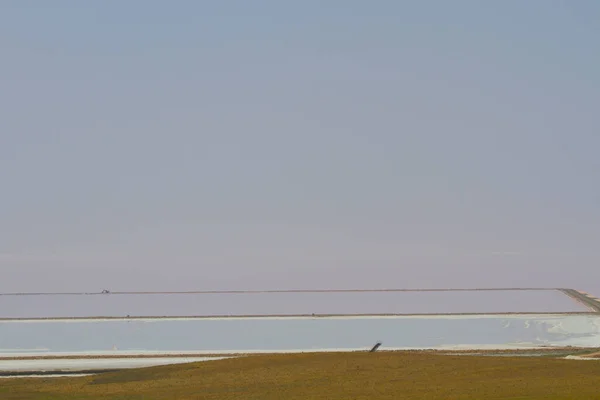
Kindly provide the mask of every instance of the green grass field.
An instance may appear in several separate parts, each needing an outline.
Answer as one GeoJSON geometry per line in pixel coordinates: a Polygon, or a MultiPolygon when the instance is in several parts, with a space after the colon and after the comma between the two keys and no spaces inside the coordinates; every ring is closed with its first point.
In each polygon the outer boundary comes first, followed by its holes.
{"type": "Polygon", "coordinates": [[[505,357],[455,356],[427,353],[381,352],[377,353],[356,353],[262,355],[192,364],[130,370],[87,377],[69,378],[4,379],[0,381],[0,399],[7,400],[134,399],[138,400],[209,399],[324,399],[365,399],[571,399],[575,400],[600,399],[600,361],[580,361],[555,359],[544,357],[505,357]]]}

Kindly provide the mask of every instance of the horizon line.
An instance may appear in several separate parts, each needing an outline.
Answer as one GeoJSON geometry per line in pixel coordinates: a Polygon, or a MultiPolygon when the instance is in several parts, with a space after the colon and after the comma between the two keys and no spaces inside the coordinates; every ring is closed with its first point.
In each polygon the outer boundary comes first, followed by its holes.
{"type": "Polygon", "coordinates": [[[464,291],[538,291],[569,290],[568,288],[546,287],[502,287],[500,288],[398,288],[376,289],[276,289],[254,290],[202,290],[180,291],[110,291],[106,289],[98,292],[12,292],[0,293],[0,296],[29,296],[52,295],[152,295],[185,294],[255,294],[278,293],[340,293],[363,292],[441,292],[464,291]]]}

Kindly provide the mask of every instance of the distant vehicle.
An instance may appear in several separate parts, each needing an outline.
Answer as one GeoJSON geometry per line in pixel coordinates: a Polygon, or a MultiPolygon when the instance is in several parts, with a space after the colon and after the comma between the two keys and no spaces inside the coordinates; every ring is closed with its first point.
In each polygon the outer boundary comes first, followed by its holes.
{"type": "Polygon", "coordinates": [[[105,289],[100,293],[105,294],[110,294],[110,291],[105,289]]]}

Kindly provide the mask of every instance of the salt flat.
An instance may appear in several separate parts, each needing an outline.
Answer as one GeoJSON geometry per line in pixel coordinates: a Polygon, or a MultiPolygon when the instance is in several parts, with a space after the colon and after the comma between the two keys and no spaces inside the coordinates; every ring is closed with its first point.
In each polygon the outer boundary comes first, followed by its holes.
{"type": "Polygon", "coordinates": [[[70,374],[42,374],[20,375],[10,375],[4,376],[0,375],[0,379],[7,379],[24,378],[22,379],[29,378],[38,378],[42,379],[57,378],[61,378],[68,377],[72,378],[77,377],[82,377],[94,375],[95,374],[68,373],[70,374]]]}
{"type": "Polygon", "coordinates": [[[117,369],[124,369],[148,367],[164,365],[211,361],[227,358],[225,357],[163,357],[161,358],[118,358],[96,359],[48,359],[0,360],[0,373],[5,372],[38,372],[42,371],[46,372],[91,371],[99,371],[117,369]]]}

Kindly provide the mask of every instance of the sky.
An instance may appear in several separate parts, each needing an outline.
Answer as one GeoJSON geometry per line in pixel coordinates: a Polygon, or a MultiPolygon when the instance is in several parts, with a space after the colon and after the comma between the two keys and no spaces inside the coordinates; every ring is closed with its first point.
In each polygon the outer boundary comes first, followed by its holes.
{"type": "Polygon", "coordinates": [[[415,1],[306,0],[302,1],[80,1],[6,0],[0,8],[0,292],[66,291],[379,288],[572,287],[600,295],[600,120],[600,3],[591,0],[415,1]]]}

